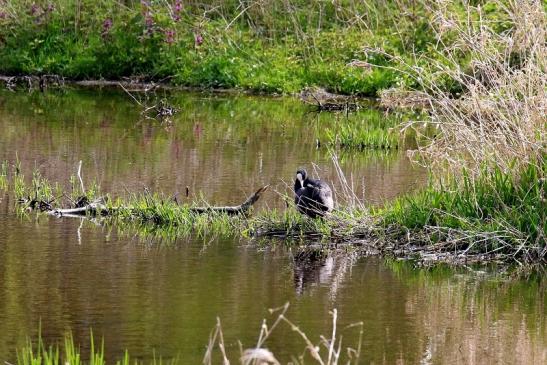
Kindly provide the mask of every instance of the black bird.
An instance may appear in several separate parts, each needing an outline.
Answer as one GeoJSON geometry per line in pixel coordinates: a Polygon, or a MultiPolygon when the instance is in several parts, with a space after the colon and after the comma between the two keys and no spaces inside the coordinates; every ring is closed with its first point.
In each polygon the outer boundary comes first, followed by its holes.
{"type": "Polygon", "coordinates": [[[326,212],[332,211],[334,206],[331,189],[327,183],[321,180],[308,179],[306,170],[302,169],[299,169],[296,174],[294,189],[295,191],[295,203],[299,212],[313,218],[324,216],[326,212]]]}

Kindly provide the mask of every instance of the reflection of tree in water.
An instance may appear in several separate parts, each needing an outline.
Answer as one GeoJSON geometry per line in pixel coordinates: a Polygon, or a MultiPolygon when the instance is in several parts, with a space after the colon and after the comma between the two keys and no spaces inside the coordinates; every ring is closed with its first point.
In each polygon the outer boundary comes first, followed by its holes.
{"type": "Polygon", "coordinates": [[[356,255],[345,253],[326,252],[318,248],[306,248],[295,254],[293,262],[294,263],[293,276],[296,294],[301,295],[306,291],[316,287],[324,286],[329,288],[329,297],[332,301],[335,299],[340,285],[344,280],[351,269],[356,260],[356,255]]]}

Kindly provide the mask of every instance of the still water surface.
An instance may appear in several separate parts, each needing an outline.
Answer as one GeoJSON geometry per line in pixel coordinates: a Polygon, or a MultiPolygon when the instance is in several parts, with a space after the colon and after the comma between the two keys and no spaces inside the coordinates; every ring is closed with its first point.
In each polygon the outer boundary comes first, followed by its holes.
{"type": "MultiPolygon", "coordinates": [[[[446,363],[547,363],[547,329],[545,315],[545,289],[543,281],[512,282],[466,269],[453,271],[441,268],[427,271],[383,259],[334,256],[305,267],[293,261],[294,252],[280,243],[266,249],[246,240],[183,238],[167,245],[89,222],[40,216],[16,217],[12,198],[0,194],[0,360],[14,361],[15,348],[36,335],[40,324],[46,341],[56,341],[70,330],[86,352],[90,329],[104,338],[107,355],[118,359],[126,348],[137,358],[149,359],[154,352],[167,358],[177,356],[189,364],[200,363],[217,316],[221,319],[229,353],[238,353],[238,339],[247,347],[255,344],[262,318],[269,317],[267,310],[291,302],[288,316],[314,340],[330,333],[329,311],[337,307],[340,327],[363,321],[363,363],[387,364],[446,363]]],[[[86,181],[96,180],[104,191],[121,194],[146,188],[171,195],[179,192],[183,200],[186,186],[190,188],[190,200],[202,196],[215,204],[239,203],[249,192],[266,183],[285,193],[297,166],[313,167],[337,188],[337,179],[328,151],[323,146],[317,150],[316,139],[324,140],[324,130],[348,121],[344,115],[312,115],[295,100],[182,94],[168,96],[181,111],[169,124],[143,119],[125,94],[111,91],[68,91],[60,93],[34,94],[0,92],[0,160],[20,160],[25,172],[37,166],[46,176],[65,185],[82,159],[86,181]]],[[[368,204],[379,204],[424,183],[424,172],[411,166],[402,153],[347,153],[339,155],[342,169],[368,204]]],[[[266,344],[284,362],[303,351],[304,344],[285,326],[266,344]]],[[[280,196],[272,192],[261,201],[260,209],[285,208],[280,196]]],[[[344,331],[344,344],[355,345],[359,332],[354,328],[344,331]]]]}

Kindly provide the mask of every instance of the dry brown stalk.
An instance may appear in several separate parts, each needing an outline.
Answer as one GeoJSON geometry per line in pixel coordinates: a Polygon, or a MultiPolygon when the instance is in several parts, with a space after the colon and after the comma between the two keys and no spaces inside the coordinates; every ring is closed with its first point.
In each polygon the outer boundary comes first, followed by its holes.
{"type": "MultiPolygon", "coordinates": [[[[240,362],[244,365],[281,365],[272,352],[264,347],[265,343],[272,335],[274,329],[281,323],[285,323],[303,339],[305,345],[305,349],[316,363],[323,365],[338,365],[342,358],[342,337],[336,338],[337,334],[337,322],[338,320],[336,308],[331,312],[333,325],[332,332],[332,338],[328,339],[322,336],[320,344],[326,348],[327,354],[321,354],[321,345],[315,345],[301,329],[286,317],[286,313],[289,307],[289,303],[278,308],[270,309],[269,313],[278,315],[269,329],[265,318],[262,323],[256,347],[251,348],[244,350],[240,349],[240,362]]],[[[204,365],[208,365],[212,364],[213,352],[216,344],[221,352],[223,364],[228,365],[229,361],[224,350],[224,341],[220,321],[217,317],[217,323],[211,334],[208,346],[203,361],[204,365]]],[[[361,351],[362,332],[363,323],[359,322],[346,326],[343,330],[355,327],[360,327],[359,342],[357,349],[347,348],[347,357],[346,364],[357,364],[361,351]]],[[[296,359],[292,359],[297,364],[304,364],[303,354],[296,359]]]]}
{"type": "MultiPolygon", "coordinates": [[[[419,96],[419,102],[430,106],[430,122],[438,126],[440,133],[425,146],[417,149],[413,154],[432,167],[450,168],[456,173],[464,167],[473,172],[479,172],[481,166],[487,163],[496,165],[506,171],[518,171],[521,166],[541,163],[546,145],[547,85],[546,66],[547,45],[546,41],[547,17],[540,1],[496,1],[499,11],[504,12],[512,27],[504,32],[496,31],[496,24],[485,20],[480,6],[467,8],[467,17],[459,18],[452,12],[447,11],[443,1],[433,1],[431,5],[436,15],[434,24],[439,42],[439,47],[435,55],[427,59],[429,66],[420,67],[398,58],[401,71],[415,79],[423,91],[409,94],[412,98],[419,96]],[[441,78],[447,78],[463,87],[463,92],[456,98],[444,88],[441,78]],[[471,60],[466,69],[460,65],[461,54],[467,54],[471,60]],[[456,36],[456,41],[444,45],[444,37],[449,33],[456,36]]],[[[409,102],[402,97],[397,101],[397,92],[384,92],[384,102],[404,104],[409,102]]]]}

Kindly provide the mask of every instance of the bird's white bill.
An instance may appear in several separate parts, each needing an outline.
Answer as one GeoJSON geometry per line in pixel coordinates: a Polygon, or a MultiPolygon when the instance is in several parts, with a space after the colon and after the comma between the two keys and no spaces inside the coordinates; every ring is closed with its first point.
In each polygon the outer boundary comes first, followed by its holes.
{"type": "Polygon", "coordinates": [[[303,178],[301,173],[297,173],[297,178],[299,181],[301,185],[301,187],[304,187],[303,178]]]}

